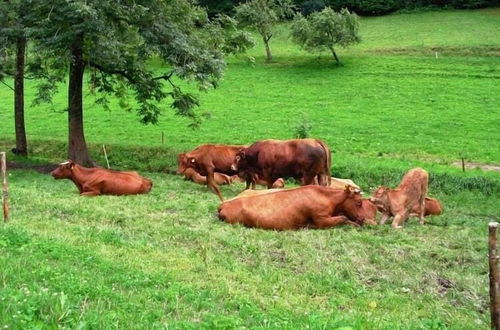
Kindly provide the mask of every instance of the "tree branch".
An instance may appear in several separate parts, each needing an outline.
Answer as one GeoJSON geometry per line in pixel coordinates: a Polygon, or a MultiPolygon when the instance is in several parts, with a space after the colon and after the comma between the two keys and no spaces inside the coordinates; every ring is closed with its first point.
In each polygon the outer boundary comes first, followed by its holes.
{"type": "Polygon", "coordinates": [[[125,78],[131,82],[133,82],[132,83],[136,81],[131,75],[124,70],[120,70],[105,68],[105,67],[94,62],[89,62],[89,65],[103,72],[110,74],[114,74],[119,75],[125,78]]]}
{"type": "Polygon", "coordinates": [[[6,86],[13,91],[15,91],[14,88],[13,88],[6,83],[2,80],[0,80],[0,82],[6,86]]]}
{"type": "MultiPolygon", "coordinates": [[[[94,62],[89,62],[89,65],[103,72],[110,74],[114,74],[119,75],[127,79],[129,82],[134,83],[136,82],[136,79],[126,71],[124,70],[120,70],[107,68],[101,65],[94,62]]],[[[172,71],[167,74],[151,78],[153,79],[151,80],[159,80],[163,79],[168,81],[173,85],[170,79],[173,75],[175,71],[172,71]]]]}
{"type": "Polygon", "coordinates": [[[171,72],[165,75],[154,77],[153,80],[157,80],[164,79],[170,81],[170,79],[174,73],[174,71],[171,71],[171,72]]]}

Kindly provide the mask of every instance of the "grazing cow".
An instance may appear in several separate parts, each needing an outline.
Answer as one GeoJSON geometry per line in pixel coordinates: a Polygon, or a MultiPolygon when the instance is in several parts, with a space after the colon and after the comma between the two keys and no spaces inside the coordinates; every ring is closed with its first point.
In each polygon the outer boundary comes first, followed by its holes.
{"type": "MultiPolygon", "coordinates": [[[[436,199],[434,198],[426,197],[425,200],[425,207],[424,216],[435,215],[440,215],[442,212],[442,206],[440,202],[436,199]]],[[[415,205],[410,214],[410,216],[417,217],[420,215],[420,207],[417,205],[415,205]]]]}
{"type": "Polygon", "coordinates": [[[250,181],[254,180],[254,175],[257,175],[267,183],[269,189],[278,178],[285,178],[292,177],[298,180],[300,179],[302,185],[308,185],[313,184],[316,177],[320,185],[325,186],[329,185],[330,181],[330,175],[331,157],[329,148],[321,140],[315,139],[296,139],[292,140],[264,140],[256,142],[249,147],[239,151],[232,166],[233,170],[246,173],[247,187],[250,181]]]}
{"type": "MultiPolygon", "coordinates": [[[[186,180],[190,180],[201,185],[206,185],[207,181],[206,176],[201,175],[192,168],[188,168],[181,174],[183,174],[186,180]]],[[[214,179],[216,184],[220,185],[231,184],[232,180],[230,176],[221,173],[215,172],[214,175],[214,179]]]]}
{"type": "Polygon", "coordinates": [[[152,187],[152,181],[141,176],[136,172],[115,171],[102,168],[86,168],[75,163],[71,160],[61,163],[51,174],[55,179],[68,179],[74,182],[82,196],[94,196],[102,194],[115,195],[120,195],[141,194],[148,193],[152,187]]]}
{"type": "Polygon", "coordinates": [[[231,166],[239,150],[240,150],[246,146],[211,144],[206,144],[200,146],[189,152],[180,154],[178,156],[178,173],[183,173],[188,168],[192,168],[202,176],[206,176],[207,182],[207,186],[215,192],[221,201],[223,201],[223,197],[214,178],[214,173],[219,172],[228,175],[232,175],[237,174],[237,171],[232,170],[231,166]]]}
{"type": "Polygon", "coordinates": [[[239,223],[249,227],[280,230],[306,228],[327,228],[344,224],[358,226],[363,223],[362,200],[359,190],[352,190],[348,187],[344,190],[312,185],[289,189],[282,189],[261,193],[252,193],[244,197],[239,197],[223,202],[218,209],[218,218],[232,224],[239,223]]]}
{"type": "Polygon", "coordinates": [[[425,213],[425,199],[428,189],[428,175],[426,171],[420,168],[415,168],[406,173],[398,187],[393,189],[382,186],[378,188],[370,199],[382,213],[380,224],[384,224],[390,216],[395,216],[391,227],[396,228],[402,228],[402,225],[409,216],[411,212],[415,207],[419,207],[419,216],[421,225],[425,223],[424,215],[425,213]]]}

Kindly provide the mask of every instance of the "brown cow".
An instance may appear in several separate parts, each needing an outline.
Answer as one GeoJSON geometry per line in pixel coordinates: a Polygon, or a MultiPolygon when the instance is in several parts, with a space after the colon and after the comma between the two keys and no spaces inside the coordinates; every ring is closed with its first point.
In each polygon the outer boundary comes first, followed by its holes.
{"type": "Polygon", "coordinates": [[[293,140],[264,140],[256,142],[249,147],[245,148],[238,152],[234,163],[232,169],[248,174],[247,176],[247,186],[250,180],[254,180],[254,175],[257,175],[264,180],[268,185],[269,189],[278,178],[285,178],[292,177],[298,180],[300,179],[302,185],[308,185],[313,184],[316,177],[320,185],[325,186],[330,185],[330,175],[331,157],[329,148],[321,140],[315,139],[295,139],[293,140]]]}
{"type": "Polygon", "coordinates": [[[415,206],[419,207],[420,212],[419,216],[421,225],[425,223],[424,215],[425,213],[425,199],[428,189],[428,175],[426,171],[420,168],[415,168],[406,173],[398,187],[393,189],[382,186],[378,188],[370,199],[377,207],[382,214],[380,224],[384,224],[390,216],[395,216],[391,227],[396,228],[402,228],[402,225],[409,216],[415,206]]]}
{"type": "Polygon", "coordinates": [[[237,174],[237,171],[232,170],[231,166],[239,150],[240,150],[246,146],[212,144],[206,144],[200,146],[189,152],[180,154],[178,156],[178,173],[182,173],[188,168],[192,168],[201,175],[206,176],[207,180],[207,186],[215,192],[222,202],[223,201],[223,197],[214,178],[214,174],[216,171],[227,175],[232,175],[237,174]]]}
{"type": "Polygon", "coordinates": [[[68,179],[74,182],[82,196],[94,196],[102,194],[115,195],[143,194],[149,192],[152,187],[152,181],[141,176],[136,172],[115,171],[102,168],[86,168],[75,163],[70,160],[61,164],[50,174],[56,179],[68,179]]]}
{"type": "MultiPolygon", "coordinates": [[[[190,180],[201,185],[206,185],[207,181],[206,176],[201,175],[192,168],[188,168],[182,173],[184,177],[186,180],[190,180]]],[[[221,173],[215,172],[214,175],[214,179],[216,184],[220,185],[231,184],[232,180],[230,176],[221,173]]]]}
{"type": "Polygon", "coordinates": [[[333,189],[326,187],[310,185],[291,189],[280,190],[237,198],[223,202],[218,209],[218,215],[220,219],[232,224],[239,223],[251,227],[280,230],[306,228],[327,228],[343,224],[358,226],[364,221],[361,203],[361,196],[358,190],[354,191],[347,187],[345,190],[333,189]],[[346,215],[336,215],[341,213],[346,215]]]}

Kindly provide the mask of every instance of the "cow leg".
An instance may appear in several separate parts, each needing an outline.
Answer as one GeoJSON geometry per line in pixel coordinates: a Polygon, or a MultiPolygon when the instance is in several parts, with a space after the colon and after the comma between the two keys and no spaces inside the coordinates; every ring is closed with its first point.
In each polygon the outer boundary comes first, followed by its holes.
{"type": "Polygon", "coordinates": [[[383,213],[381,217],[380,224],[380,225],[384,225],[388,219],[389,218],[389,214],[385,213],[383,213]]]}
{"type": "Polygon", "coordinates": [[[221,201],[224,201],[223,197],[216,183],[215,184],[214,173],[214,169],[208,169],[207,172],[207,185],[211,190],[215,192],[221,201]]]}
{"type": "Polygon", "coordinates": [[[358,226],[360,225],[348,219],[347,217],[343,216],[323,216],[321,217],[313,218],[313,224],[315,228],[321,229],[333,227],[341,225],[346,224],[356,227],[360,227],[358,226]]]}
{"type": "Polygon", "coordinates": [[[406,214],[399,214],[395,215],[392,225],[392,227],[398,229],[402,228],[402,222],[403,224],[408,217],[408,213],[404,213],[406,214]]]}
{"type": "Polygon", "coordinates": [[[420,224],[425,224],[425,196],[426,195],[422,194],[421,198],[419,202],[420,202],[420,215],[419,213],[420,220],[420,224]]]}
{"type": "Polygon", "coordinates": [[[306,175],[308,176],[304,176],[301,183],[303,185],[311,185],[315,184],[315,176],[314,176],[306,175]]]}
{"type": "Polygon", "coordinates": [[[88,191],[80,193],[81,196],[87,196],[87,197],[100,195],[100,193],[101,192],[93,190],[95,191],[88,191]]]}
{"type": "Polygon", "coordinates": [[[319,185],[324,186],[328,186],[330,185],[331,177],[328,175],[322,174],[318,174],[316,178],[316,181],[317,179],[319,185]]]}

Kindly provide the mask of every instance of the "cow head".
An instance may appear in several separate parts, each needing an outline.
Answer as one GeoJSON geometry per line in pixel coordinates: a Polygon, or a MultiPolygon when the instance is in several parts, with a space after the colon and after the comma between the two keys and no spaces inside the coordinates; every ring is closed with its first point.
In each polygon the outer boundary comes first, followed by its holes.
{"type": "Polygon", "coordinates": [[[369,200],[376,205],[377,209],[382,212],[386,212],[388,201],[388,196],[389,188],[384,186],[380,186],[378,189],[373,192],[372,196],[369,200]]]}
{"type": "Polygon", "coordinates": [[[54,170],[50,173],[55,179],[63,179],[72,177],[73,173],[73,169],[75,165],[75,164],[72,160],[68,160],[68,161],[59,164],[59,166],[54,170]]]}
{"type": "Polygon", "coordinates": [[[177,174],[182,174],[189,168],[195,168],[196,166],[196,161],[194,157],[190,157],[185,153],[179,153],[177,159],[178,165],[177,174]]]}
{"type": "Polygon", "coordinates": [[[360,190],[352,187],[346,184],[344,192],[346,196],[345,200],[342,204],[341,209],[342,213],[352,220],[361,225],[364,223],[365,218],[365,214],[362,207],[362,198],[360,190]]]}
{"type": "Polygon", "coordinates": [[[231,165],[231,170],[234,171],[240,171],[246,169],[248,165],[247,166],[247,162],[245,150],[243,148],[238,151],[232,164],[231,165]]]}

